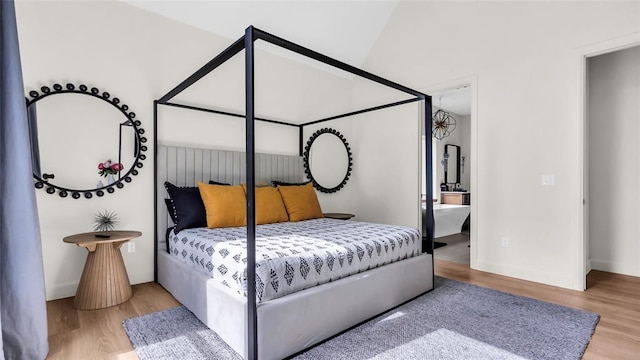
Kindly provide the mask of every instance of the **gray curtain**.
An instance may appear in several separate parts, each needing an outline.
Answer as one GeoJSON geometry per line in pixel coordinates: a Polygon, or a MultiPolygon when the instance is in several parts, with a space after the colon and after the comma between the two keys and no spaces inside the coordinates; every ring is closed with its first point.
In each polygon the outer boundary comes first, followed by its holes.
{"type": "Polygon", "coordinates": [[[31,154],[17,33],[14,2],[2,0],[0,4],[0,202],[0,317],[2,333],[2,346],[4,359],[44,359],[48,353],[46,303],[40,233],[31,165],[31,154]]]}

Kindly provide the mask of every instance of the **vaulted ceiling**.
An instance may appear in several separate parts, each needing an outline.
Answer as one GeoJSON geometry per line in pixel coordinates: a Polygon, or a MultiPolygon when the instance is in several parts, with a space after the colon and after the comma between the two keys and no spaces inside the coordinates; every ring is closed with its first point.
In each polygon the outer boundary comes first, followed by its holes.
{"type": "MultiPolygon", "coordinates": [[[[228,38],[230,42],[242,37],[247,26],[251,25],[357,67],[362,67],[372,49],[394,12],[400,0],[369,1],[339,1],[327,0],[305,1],[232,1],[208,0],[204,1],[174,0],[156,1],[120,0],[126,3],[217,35],[228,38]]],[[[461,115],[468,115],[470,111],[470,89],[460,88],[433,94],[433,104],[461,115]]],[[[308,62],[303,58],[274,47],[261,47],[265,50],[306,63],[311,66],[317,66],[316,62],[308,62]]],[[[335,72],[326,67],[322,69],[335,72]]]]}
{"type": "Polygon", "coordinates": [[[203,1],[149,1],[121,0],[127,3],[172,19],[233,40],[240,38],[247,26],[251,25],[357,67],[361,67],[398,4],[398,0],[384,1],[219,1],[215,0],[203,1]]]}

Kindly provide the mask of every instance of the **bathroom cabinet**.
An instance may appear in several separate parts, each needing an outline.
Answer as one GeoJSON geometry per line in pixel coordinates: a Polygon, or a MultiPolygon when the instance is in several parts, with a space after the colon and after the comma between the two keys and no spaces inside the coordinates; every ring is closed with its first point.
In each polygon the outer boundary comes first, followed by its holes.
{"type": "Polygon", "coordinates": [[[441,192],[441,204],[464,205],[470,205],[470,192],[441,192]]]}

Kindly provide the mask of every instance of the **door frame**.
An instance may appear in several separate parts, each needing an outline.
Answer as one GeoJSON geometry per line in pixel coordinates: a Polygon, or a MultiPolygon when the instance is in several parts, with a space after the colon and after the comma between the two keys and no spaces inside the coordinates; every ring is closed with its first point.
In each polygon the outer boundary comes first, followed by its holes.
{"type": "Polygon", "coordinates": [[[470,186],[469,190],[471,195],[470,210],[473,218],[470,224],[470,269],[476,269],[476,264],[478,260],[478,246],[480,239],[478,236],[478,232],[480,221],[480,215],[477,210],[478,205],[483,199],[479,196],[478,187],[478,167],[477,169],[478,160],[478,75],[472,75],[429,86],[422,89],[424,93],[429,94],[435,93],[467,86],[470,88],[471,96],[470,123],[470,161],[468,159],[470,180],[470,186]]]}
{"type": "Polygon", "coordinates": [[[578,123],[580,138],[579,144],[580,164],[580,182],[579,186],[580,190],[580,216],[578,232],[579,233],[577,246],[576,273],[581,275],[576,281],[576,288],[586,290],[586,276],[591,269],[589,259],[589,205],[588,192],[589,188],[588,147],[588,78],[587,80],[588,73],[587,62],[589,58],[614,52],[637,46],[640,46],[640,33],[634,33],[628,35],[586,46],[578,48],[576,52],[575,60],[578,65],[579,77],[577,93],[579,94],[579,119],[578,123]]]}

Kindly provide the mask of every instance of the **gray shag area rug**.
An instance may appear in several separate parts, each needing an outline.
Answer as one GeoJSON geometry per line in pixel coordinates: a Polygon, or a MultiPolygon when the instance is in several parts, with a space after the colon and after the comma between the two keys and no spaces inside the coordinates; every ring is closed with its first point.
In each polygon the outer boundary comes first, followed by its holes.
{"type": "MultiPolygon", "coordinates": [[[[436,286],[434,290],[292,357],[296,359],[513,359],[580,359],[600,318],[597,314],[505,293],[436,276],[436,286]]],[[[234,351],[183,306],[123,321],[124,328],[140,360],[175,359],[242,359],[234,351]]]]}

